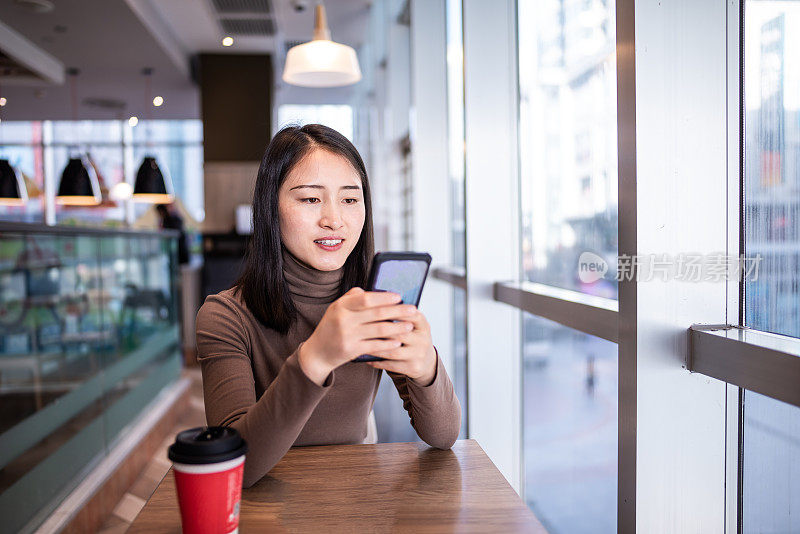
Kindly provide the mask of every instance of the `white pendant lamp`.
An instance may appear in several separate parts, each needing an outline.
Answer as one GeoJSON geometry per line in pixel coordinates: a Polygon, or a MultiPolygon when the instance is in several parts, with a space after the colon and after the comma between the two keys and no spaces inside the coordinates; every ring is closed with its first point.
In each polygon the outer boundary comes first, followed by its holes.
{"type": "Polygon", "coordinates": [[[351,85],[361,80],[361,73],[356,52],[352,47],[332,41],[324,7],[321,3],[316,5],[314,35],[313,40],[303,44],[292,47],[287,53],[282,79],[289,84],[307,87],[333,87],[351,85]]]}

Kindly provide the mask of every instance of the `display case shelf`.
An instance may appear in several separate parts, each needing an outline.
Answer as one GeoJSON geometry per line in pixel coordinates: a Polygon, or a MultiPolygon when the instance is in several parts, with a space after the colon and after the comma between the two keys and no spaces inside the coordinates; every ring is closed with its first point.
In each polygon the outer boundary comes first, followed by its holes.
{"type": "Polygon", "coordinates": [[[0,515],[9,531],[34,530],[42,511],[56,507],[58,497],[75,484],[79,473],[106,452],[119,431],[135,418],[151,396],[149,392],[179,378],[178,272],[176,232],[152,232],[47,226],[21,223],[0,223],[0,406],[0,515]],[[46,487],[48,491],[23,491],[33,487],[46,487]],[[73,451],[81,443],[79,456],[73,451]]]}

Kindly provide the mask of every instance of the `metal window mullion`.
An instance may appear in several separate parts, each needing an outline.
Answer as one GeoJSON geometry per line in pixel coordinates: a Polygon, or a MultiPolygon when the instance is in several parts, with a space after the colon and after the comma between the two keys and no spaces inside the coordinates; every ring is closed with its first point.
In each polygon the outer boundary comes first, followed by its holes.
{"type": "MultiPolygon", "coordinates": [[[[726,222],[728,255],[744,253],[743,166],[744,99],[743,54],[743,14],[744,0],[729,0],[727,4],[726,47],[726,91],[727,209],[726,222]]],[[[740,532],[740,502],[741,486],[740,482],[741,406],[742,390],[729,383],[726,387],[725,433],[725,533],[740,532]]],[[[743,324],[744,283],[740,280],[728,280],[726,284],[726,322],[737,322],[743,324]]]]}

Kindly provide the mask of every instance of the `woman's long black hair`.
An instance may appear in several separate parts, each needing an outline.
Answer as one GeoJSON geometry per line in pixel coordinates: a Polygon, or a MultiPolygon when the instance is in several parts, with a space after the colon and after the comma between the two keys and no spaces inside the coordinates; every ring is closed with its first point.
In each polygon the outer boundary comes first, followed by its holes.
{"type": "Polygon", "coordinates": [[[240,291],[249,309],[262,324],[285,335],[297,317],[297,311],[291,299],[283,271],[282,245],[279,222],[278,195],[280,187],[293,168],[314,149],[322,149],[345,158],[360,175],[365,207],[364,225],[357,244],[345,262],[339,296],[355,286],[365,287],[374,250],[371,197],[368,179],[364,164],[357,150],[349,140],[335,130],[319,124],[310,124],[303,126],[288,126],[280,130],[272,139],[263,157],[258,173],[253,196],[253,232],[245,258],[244,269],[234,284],[235,291],[240,291]]]}

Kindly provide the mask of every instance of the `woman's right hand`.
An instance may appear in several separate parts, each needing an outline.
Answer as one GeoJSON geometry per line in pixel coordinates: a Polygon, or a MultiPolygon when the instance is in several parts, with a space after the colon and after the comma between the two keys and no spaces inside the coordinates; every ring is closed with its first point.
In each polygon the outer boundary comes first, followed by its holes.
{"type": "Polygon", "coordinates": [[[416,314],[416,307],[412,305],[398,305],[402,296],[389,292],[368,292],[356,286],[331,303],[313,333],[301,346],[298,356],[300,365],[306,375],[318,385],[322,385],[333,369],[361,355],[396,348],[402,344],[398,338],[410,332],[413,328],[413,323],[402,320],[416,314]]]}

